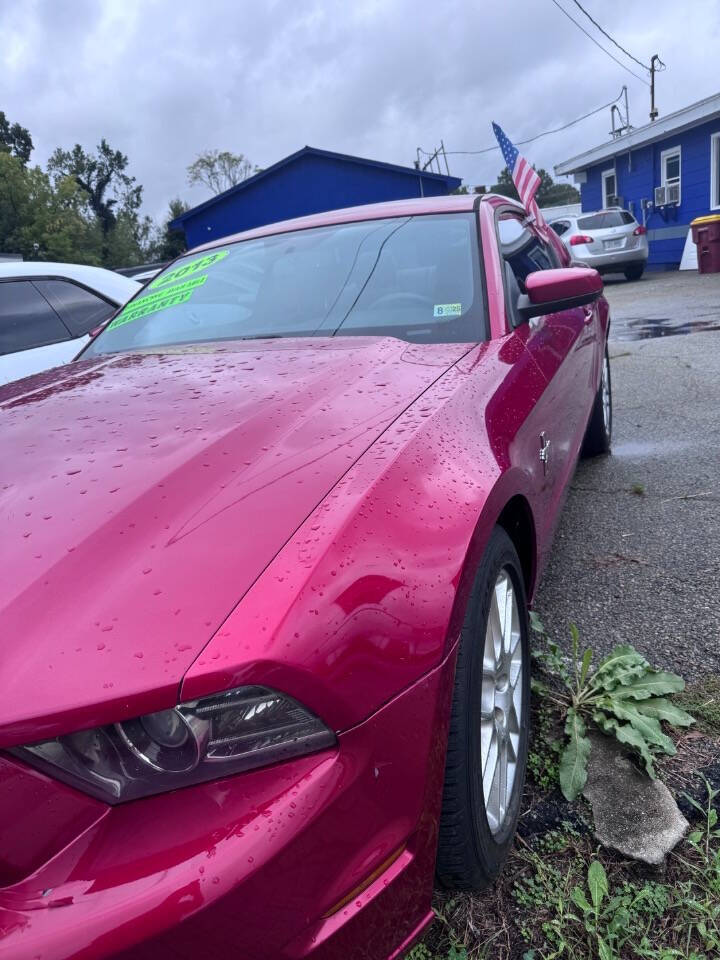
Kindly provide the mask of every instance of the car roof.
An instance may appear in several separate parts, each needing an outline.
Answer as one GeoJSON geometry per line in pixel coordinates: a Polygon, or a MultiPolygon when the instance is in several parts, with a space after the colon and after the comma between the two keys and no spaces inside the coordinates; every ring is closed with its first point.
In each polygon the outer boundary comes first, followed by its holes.
{"type": "Polygon", "coordinates": [[[322,226],[361,221],[427,214],[466,212],[473,211],[478,203],[491,200],[503,202],[516,207],[523,213],[523,208],[511,199],[492,194],[453,194],[439,197],[428,197],[398,200],[338,209],[270,224],[235,234],[225,236],[194,248],[187,253],[192,253],[212,249],[227,243],[322,226]]]}
{"type": "Polygon", "coordinates": [[[635,219],[634,215],[627,208],[619,207],[610,207],[592,211],[583,211],[579,213],[567,214],[561,215],[553,218],[549,223],[558,223],[564,221],[574,220],[575,221],[600,214],[618,212],[626,213],[635,219]]]}
{"type": "Polygon", "coordinates": [[[600,214],[620,212],[629,214],[630,216],[634,216],[628,209],[621,207],[609,207],[591,211],[584,211],[578,214],[573,214],[571,218],[578,219],[600,214]]]}
{"type": "Polygon", "coordinates": [[[124,304],[142,286],[137,281],[100,267],[77,264],[31,261],[0,261],[0,280],[31,277],[58,278],[73,280],[95,291],[117,304],[124,304]]]}

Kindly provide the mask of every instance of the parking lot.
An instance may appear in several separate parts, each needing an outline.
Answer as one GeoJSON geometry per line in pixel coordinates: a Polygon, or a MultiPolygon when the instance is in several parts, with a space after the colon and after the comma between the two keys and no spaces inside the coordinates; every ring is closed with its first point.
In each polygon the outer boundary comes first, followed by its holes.
{"type": "Polygon", "coordinates": [[[691,273],[650,274],[637,283],[607,279],[606,294],[612,313],[610,353],[614,401],[613,455],[579,464],[556,536],[553,555],[539,591],[537,609],[550,634],[566,638],[570,621],[578,626],[583,642],[604,653],[620,641],[632,643],[656,664],[676,670],[690,680],[720,672],[720,603],[717,586],[720,568],[720,276],[691,273]]]}

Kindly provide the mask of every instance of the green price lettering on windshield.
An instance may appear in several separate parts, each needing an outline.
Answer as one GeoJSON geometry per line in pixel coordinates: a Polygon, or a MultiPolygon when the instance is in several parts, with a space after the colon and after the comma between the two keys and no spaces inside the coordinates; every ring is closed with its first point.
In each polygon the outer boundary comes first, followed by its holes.
{"type": "Polygon", "coordinates": [[[217,251],[197,259],[184,263],[170,271],[169,273],[162,274],[150,283],[150,288],[156,288],[163,287],[182,279],[190,275],[206,269],[225,258],[229,254],[229,250],[225,250],[217,251]]]}
{"type": "Polygon", "coordinates": [[[130,322],[179,304],[186,302],[195,290],[206,282],[207,274],[199,277],[195,277],[164,290],[153,293],[133,301],[108,325],[107,329],[111,330],[130,322]]]}

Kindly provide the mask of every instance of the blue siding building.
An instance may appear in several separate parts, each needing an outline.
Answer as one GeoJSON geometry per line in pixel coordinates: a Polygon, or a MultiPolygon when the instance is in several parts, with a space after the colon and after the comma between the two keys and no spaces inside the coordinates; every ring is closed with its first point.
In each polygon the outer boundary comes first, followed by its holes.
{"type": "Polygon", "coordinates": [[[720,210],[720,93],[637,129],[633,129],[602,145],[555,166],[556,175],[574,174],[574,179],[580,186],[583,211],[593,211],[616,205],[629,209],[648,230],[650,269],[673,269],[679,265],[690,223],[694,218],[720,210]]]}
{"type": "Polygon", "coordinates": [[[284,220],[334,209],[377,202],[448,194],[462,184],[459,178],[322,150],[307,146],[263,171],[184,213],[169,224],[171,229],[184,231],[189,248],[227,235],[284,220]]]}

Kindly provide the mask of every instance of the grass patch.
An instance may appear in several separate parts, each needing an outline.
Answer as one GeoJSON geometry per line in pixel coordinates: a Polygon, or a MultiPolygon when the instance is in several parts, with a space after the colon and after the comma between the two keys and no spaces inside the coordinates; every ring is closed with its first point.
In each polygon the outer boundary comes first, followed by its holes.
{"type": "Polygon", "coordinates": [[[710,676],[697,683],[687,685],[684,691],[675,695],[673,699],[685,710],[691,713],[696,719],[699,728],[708,734],[720,737],[720,677],[710,676]]]}
{"type": "MultiPolygon", "coordinates": [[[[677,756],[665,756],[659,763],[659,773],[673,789],[692,826],[689,836],[669,855],[664,874],[599,847],[591,831],[592,815],[585,801],[567,802],[560,791],[560,759],[565,746],[565,710],[559,700],[560,673],[569,670],[574,678],[579,658],[564,661],[559,650],[552,670],[541,655],[533,689],[531,711],[532,737],[522,815],[515,844],[501,877],[491,888],[479,894],[436,892],[433,904],[437,920],[409,955],[410,960],[717,960],[720,956],[720,791],[712,788],[720,784],[720,678],[709,678],[664,701],[696,716],[703,733],[693,730],[673,731],[679,748],[677,756]],[[706,767],[713,783],[697,774],[698,767],[706,767]]],[[[661,711],[662,722],[673,712],[661,711]]]]}
{"type": "Polygon", "coordinates": [[[720,955],[720,830],[717,826],[716,793],[709,788],[705,803],[697,810],[698,821],[689,837],[669,857],[667,871],[662,880],[642,875],[640,866],[598,849],[592,837],[567,826],[526,843],[520,838],[496,887],[479,894],[437,895],[434,904],[438,919],[421,943],[409,954],[410,960],[626,960],[713,960],[720,955]]]}
{"type": "Polygon", "coordinates": [[[528,756],[527,773],[530,783],[542,792],[549,793],[559,785],[559,765],[563,742],[563,729],[556,712],[552,710],[544,699],[534,691],[532,695],[531,716],[532,736],[528,756]]]}

